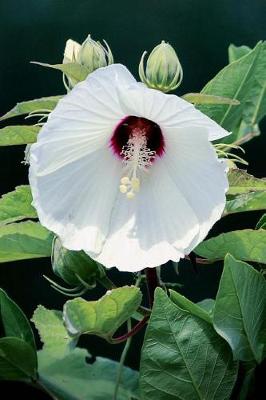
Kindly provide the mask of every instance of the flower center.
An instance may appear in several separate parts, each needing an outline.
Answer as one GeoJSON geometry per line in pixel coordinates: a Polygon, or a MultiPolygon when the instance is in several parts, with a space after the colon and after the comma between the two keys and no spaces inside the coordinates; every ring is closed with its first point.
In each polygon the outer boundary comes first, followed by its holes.
{"type": "Polygon", "coordinates": [[[125,167],[125,176],[122,177],[120,183],[120,192],[125,194],[130,199],[134,198],[140,187],[140,180],[139,176],[141,171],[147,172],[157,156],[161,156],[164,152],[164,139],[160,128],[156,123],[145,118],[133,116],[128,116],[122,120],[116,128],[111,139],[111,146],[114,152],[122,161],[125,167]]]}

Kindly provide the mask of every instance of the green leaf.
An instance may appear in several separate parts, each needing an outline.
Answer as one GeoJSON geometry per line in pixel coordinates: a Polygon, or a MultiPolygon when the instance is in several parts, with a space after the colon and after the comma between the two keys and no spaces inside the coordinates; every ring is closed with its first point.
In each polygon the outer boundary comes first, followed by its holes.
{"type": "Polygon", "coordinates": [[[202,319],[209,323],[212,323],[209,313],[204,310],[203,308],[196,304],[191,301],[177,292],[170,290],[170,298],[173,302],[176,305],[189,313],[202,319]]]}
{"type": "Polygon", "coordinates": [[[46,353],[50,352],[54,357],[60,357],[72,350],[73,346],[77,343],[69,335],[63,323],[63,319],[62,312],[54,310],[48,310],[43,305],[39,305],[33,314],[32,321],[39,333],[40,338],[44,345],[43,348],[46,352],[46,353]]]}
{"type": "MultiPolygon", "coordinates": [[[[265,93],[266,83],[266,42],[259,42],[255,48],[247,54],[227,66],[222,70],[203,88],[202,93],[205,94],[226,97],[239,100],[240,104],[237,108],[230,105],[203,105],[199,106],[200,110],[216,121],[226,129],[230,131],[238,130],[243,121],[251,130],[261,119],[265,115],[266,105],[266,97],[265,93]]],[[[227,143],[235,142],[236,138],[234,134],[222,140],[227,143]]]]}
{"type": "Polygon", "coordinates": [[[223,104],[238,105],[240,104],[238,100],[224,97],[211,95],[200,93],[188,93],[184,95],[183,94],[182,98],[187,101],[194,104],[223,104]]]}
{"type": "Polygon", "coordinates": [[[0,146],[6,146],[17,145],[28,144],[36,142],[37,138],[37,135],[41,127],[37,126],[30,126],[24,125],[18,126],[14,125],[16,126],[8,126],[1,129],[0,130],[0,146]]]}
{"type": "Polygon", "coordinates": [[[266,208],[266,191],[262,192],[253,192],[242,194],[230,200],[227,200],[226,205],[223,216],[225,216],[231,214],[240,212],[244,212],[260,210],[265,210],[266,208]]]}
{"type": "Polygon", "coordinates": [[[219,400],[228,400],[236,379],[238,365],[232,361],[232,355],[229,347],[225,341],[216,333],[211,324],[185,311],[174,304],[161,289],[156,289],[155,301],[149,324],[146,332],[144,344],[142,351],[140,371],[140,382],[141,398],[148,400],[194,400],[198,399],[219,400]]]}
{"type": "Polygon", "coordinates": [[[249,192],[262,191],[266,192],[266,179],[264,178],[257,178],[249,174],[245,171],[240,169],[231,169],[228,174],[229,188],[227,192],[228,195],[233,195],[247,193],[249,192]]]}
{"type": "Polygon", "coordinates": [[[36,348],[34,336],[29,322],[25,315],[15,302],[3,291],[5,290],[0,289],[0,315],[5,334],[7,336],[12,337],[16,337],[21,339],[28,343],[34,349],[36,348]]]}
{"type": "Polygon", "coordinates": [[[6,337],[0,339],[0,379],[9,380],[27,380],[36,379],[37,373],[37,357],[36,353],[30,345],[21,339],[14,337],[6,337]]]}
{"type": "MultiPolygon", "coordinates": [[[[85,359],[90,356],[85,349],[75,349],[64,357],[58,359],[52,358],[50,352],[42,351],[39,352],[39,379],[42,385],[52,393],[58,400],[101,400],[112,399],[114,394],[118,363],[104,358],[98,357],[93,364],[87,364],[85,359]]],[[[119,394],[117,400],[125,400],[138,399],[138,372],[125,367],[123,369],[121,383],[119,389],[119,394]]]]}
{"type": "Polygon", "coordinates": [[[0,227],[0,263],[5,262],[28,259],[34,258],[49,257],[51,254],[52,243],[53,237],[52,233],[47,230],[38,223],[35,223],[27,220],[26,222],[16,223],[6,225],[0,227]]]}
{"type": "Polygon", "coordinates": [[[57,96],[45,97],[38,99],[37,99],[26,101],[19,103],[7,113],[1,117],[0,116],[0,121],[10,118],[23,115],[28,114],[34,111],[41,110],[50,110],[52,111],[54,109],[58,102],[63,96],[61,95],[62,96],[57,96]]]}
{"type": "Polygon", "coordinates": [[[89,73],[89,70],[83,65],[76,63],[56,64],[52,64],[37,62],[31,62],[33,63],[41,66],[50,68],[58,70],[62,72],[68,76],[68,78],[72,79],[78,82],[80,82],[86,79],[89,73]]]}
{"type": "MultiPolygon", "coordinates": [[[[41,339],[44,344],[43,350],[38,352],[38,361],[39,366],[38,371],[41,384],[58,398],[62,400],[75,400],[90,399],[105,400],[113,397],[115,386],[118,363],[113,361],[104,359],[99,357],[93,364],[87,364],[86,359],[90,357],[86,350],[72,348],[77,343],[68,334],[64,326],[61,312],[46,309],[42,306],[38,306],[34,313],[32,320],[39,332],[41,339]]],[[[122,379],[118,400],[130,400],[132,397],[137,398],[138,377],[138,373],[128,368],[123,368],[122,379]]]]}
{"type": "Polygon", "coordinates": [[[141,291],[136,286],[124,286],[107,292],[103,297],[96,301],[87,301],[81,298],[76,298],[73,300],[67,301],[64,306],[64,320],[68,330],[71,335],[80,335],[85,333],[98,335],[110,341],[115,331],[139,308],[142,298],[141,291]]]}
{"type": "Polygon", "coordinates": [[[212,261],[221,260],[229,253],[234,257],[240,260],[257,262],[262,263],[266,263],[266,231],[261,229],[257,230],[245,229],[247,230],[238,230],[221,234],[216,237],[206,240],[199,244],[194,251],[195,251],[197,255],[204,257],[212,261]]]}
{"type": "Polygon", "coordinates": [[[3,195],[0,199],[0,226],[6,224],[24,219],[31,218],[37,218],[37,214],[35,210],[31,204],[32,202],[32,197],[30,187],[27,185],[23,185],[15,188],[16,190],[3,195]]]}
{"type": "Polygon", "coordinates": [[[257,224],[256,227],[256,229],[266,229],[266,214],[264,214],[260,219],[257,224]]]}
{"type": "Polygon", "coordinates": [[[236,46],[233,44],[231,44],[228,49],[229,63],[231,63],[248,54],[248,53],[253,50],[247,46],[244,45],[240,46],[236,46]]]}
{"type": "Polygon", "coordinates": [[[262,360],[265,353],[266,335],[266,282],[263,276],[249,265],[235,259],[230,255],[226,255],[224,268],[215,304],[213,319],[214,326],[217,332],[228,342],[232,349],[235,359],[243,361],[247,361],[256,360],[259,364],[262,360]]]}

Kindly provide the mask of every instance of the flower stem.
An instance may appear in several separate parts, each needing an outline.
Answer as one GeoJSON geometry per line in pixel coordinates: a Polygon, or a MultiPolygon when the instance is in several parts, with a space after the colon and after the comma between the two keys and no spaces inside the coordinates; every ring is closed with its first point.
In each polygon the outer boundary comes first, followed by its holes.
{"type": "Polygon", "coordinates": [[[148,289],[149,303],[151,309],[154,301],[154,292],[157,286],[159,286],[158,278],[156,269],[154,268],[147,268],[145,269],[147,288],[148,289]]]}
{"type": "Polygon", "coordinates": [[[111,339],[111,343],[113,344],[117,344],[121,343],[125,341],[129,338],[133,336],[141,330],[142,328],[146,323],[149,318],[149,316],[145,316],[142,320],[137,323],[132,329],[125,334],[121,336],[114,338],[111,339]]]}
{"type": "MultiPolygon", "coordinates": [[[[125,361],[132,339],[132,336],[131,336],[127,338],[125,345],[120,358],[119,365],[117,370],[117,374],[115,388],[113,398],[113,400],[117,400],[118,396],[119,387],[121,382],[122,375],[125,361]]],[[[131,329],[131,319],[129,319],[127,323],[128,330],[130,333],[131,329]]]]}

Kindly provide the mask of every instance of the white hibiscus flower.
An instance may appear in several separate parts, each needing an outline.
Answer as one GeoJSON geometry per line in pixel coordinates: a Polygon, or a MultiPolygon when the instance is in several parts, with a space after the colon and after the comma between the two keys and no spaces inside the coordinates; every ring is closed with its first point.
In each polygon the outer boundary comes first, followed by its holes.
{"type": "Polygon", "coordinates": [[[228,187],[225,162],[219,160],[210,141],[228,135],[226,131],[187,102],[174,95],[170,95],[148,88],[137,81],[123,65],[115,64],[99,69],[92,73],[61,100],[38,135],[38,141],[31,148],[29,177],[33,195],[33,202],[42,224],[58,235],[66,248],[73,250],[84,250],[87,254],[107,267],[115,266],[122,271],[138,271],[144,268],[158,266],[170,260],[177,261],[203,240],[212,226],[220,217],[225,205],[225,193],[228,187]]]}

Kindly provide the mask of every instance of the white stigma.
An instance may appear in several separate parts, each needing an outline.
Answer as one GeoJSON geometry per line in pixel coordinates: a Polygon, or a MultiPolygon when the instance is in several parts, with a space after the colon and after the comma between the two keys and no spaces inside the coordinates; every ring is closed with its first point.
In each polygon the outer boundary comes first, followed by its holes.
{"type": "Polygon", "coordinates": [[[140,180],[138,176],[139,171],[147,171],[148,167],[152,165],[152,162],[155,157],[156,153],[155,151],[151,151],[147,146],[147,139],[145,130],[137,128],[133,130],[131,135],[126,145],[122,149],[121,153],[120,153],[123,157],[123,163],[126,165],[127,175],[121,178],[120,183],[120,192],[126,195],[127,199],[133,199],[135,195],[140,189],[140,180]]]}

